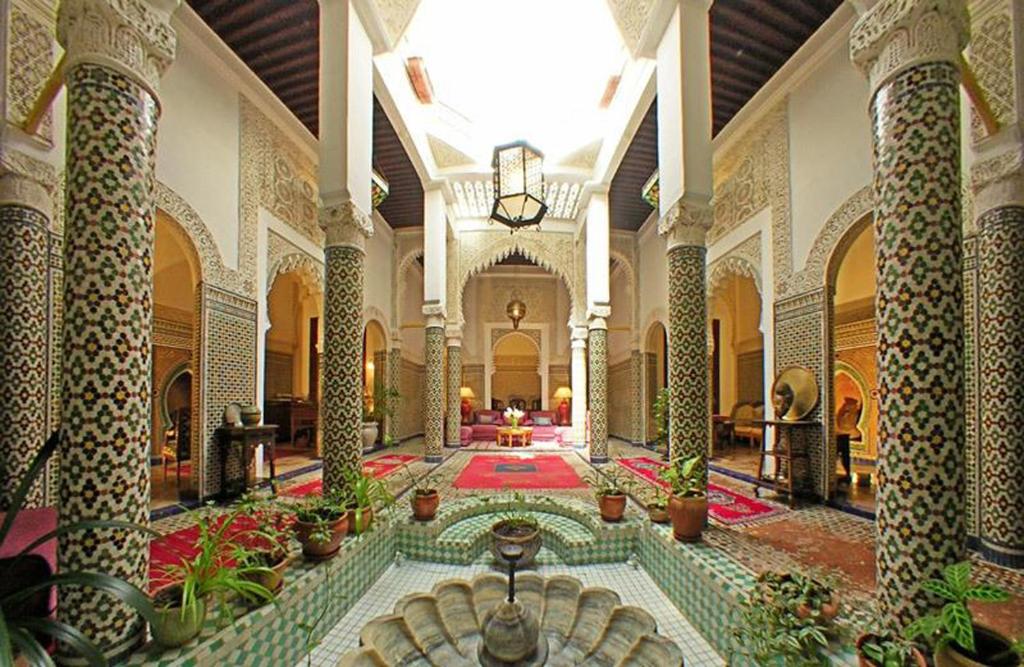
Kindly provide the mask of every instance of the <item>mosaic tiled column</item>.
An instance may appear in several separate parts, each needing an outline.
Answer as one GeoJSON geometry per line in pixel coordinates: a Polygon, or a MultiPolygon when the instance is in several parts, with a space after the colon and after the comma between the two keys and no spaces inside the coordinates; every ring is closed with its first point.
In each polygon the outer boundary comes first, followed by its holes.
{"type": "MultiPolygon", "coordinates": [[[[49,226],[52,215],[52,198],[46,184],[26,173],[18,173],[4,154],[0,160],[0,321],[0,367],[7,370],[0,375],[0,512],[9,509],[13,495],[46,438],[48,385],[49,226]]],[[[41,475],[25,499],[24,507],[38,507],[44,503],[44,481],[41,475]]]]}
{"type": "Polygon", "coordinates": [[[363,397],[363,311],[365,240],[374,233],[371,219],[350,200],[321,209],[320,222],[326,233],[325,253],[324,340],[321,368],[321,402],[323,477],[325,491],[342,487],[346,470],[361,470],[363,397]]]}
{"type": "Polygon", "coordinates": [[[643,383],[643,355],[639,349],[635,349],[631,351],[630,364],[630,418],[631,440],[633,444],[642,444],[644,440],[644,430],[643,383]]]}
{"type": "Polygon", "coordinates": [[[425,458],[427,462],[435,463],[443,460],[442,449],[444,438],[444,401],[443,394],[446,385],[444,375],[445,330],[443,317],[436,315],[427,315],[425,331],[425,347],[424,424],[425,458]]]}
{"type": "Polygon", "coordinates": [[[590,463],[600,464],[608,461],[608,396],[607,389],[608,367],[608,334],[606,321],[602,318],[596,317],[591,319],[589,327],[589,395],[590,417],[590,463]]]}
{"type": "MultiPolygon", "coordinates": [[[[401,396],[401,347],[392,347],[388,354],[387,360],[388,364],[388,372],[387,381],[390,388],[399,394],[399,398],[392,407],[393,415],[385,421],[385,435],[397,440],[399,431],[398,426],[405,398],[401,396]]],[[[401,331],[395,331],[392,335],[392,340],[397,341],[401,340],[401,331]]]]}
{"type": "Polygon", "coordinates": [[[1024,467],[1024,415],[1019,408],[1024,402],[1024,387],[1019,380],[1024,374],[1024,278],[1024,150],[1019,144],[1010,151],[976,164],[973,170],[979,241],[979,317],[981,432],[981,515],[980,536],[982,553],[988,560],[1011,567],[1024,567],[1024,467]]]}
{"type": "MultiPolygon", "coordinates": [[[[152,277],[155,148],[159,109],[156,91],[160,75],[173,59],[176,40],[168,19],[177,2],[109,2],[105,0],[66,0],[60,4],[57,33],[66,53],[67,118],[63,370],[59,524],[98,519],[119,519],[147,525],[150,495],[148,456],[150,444],[152,277]]],[[[70,531],[59,539],[59,568],[63,571],[92,571],[109,573],[145,588],[148,580],[148,537],[134,530],[70,531]]],[[[110,657],[124,655],[146,637],[143,620],[126,606],[93,589],[63,589],[60,609],[61,619],[82,631],[110,657]]]]}
{"type": "Polygon", "coordinates": [[[921,582],[939,576],[944,566],[962,559],[965,554],[963,320],[960,173],[960,143],[959,54],[968,39],[966,3],[952,0],[883,0],[859,20],[851,34],[851,58],[870,76],[875,175],[875,231],[878,323],[879,443],[876,567],[878,609],[885,623],[897,630],[926,612],[939,610],[940,600],[921,589],[921,582]]]}
{"type": "Polygon", "coordinates": [[[667,237],[669,297],[669,378],[670,458],[707,455],[710,433],[709,424],[707,354],[706,251],[704,243],[706,232],[710,226],[711,212],[707,205],[679,200],[659,222],[659,233],[667,237]]]}
{"type": "Polygon", "coordinates": [[[571,387],[573,394],[571,406],[572,436],[574,447],[581,448],[586,447],[587,432],[586,428],[587,410],[587,329],[583,327],[573,327],[571,334],[571,387]]]}
{"type": "Polygon", "coordinates": [[[447,342],[447,353],[446,380],[447,396],[445,430],[445,447],[457,448],[461,446],[460,434],[461,420],[461,402],[460,391],[462,384],[462,358],[461,333],[456,329],[449,327],[447,342]]]}

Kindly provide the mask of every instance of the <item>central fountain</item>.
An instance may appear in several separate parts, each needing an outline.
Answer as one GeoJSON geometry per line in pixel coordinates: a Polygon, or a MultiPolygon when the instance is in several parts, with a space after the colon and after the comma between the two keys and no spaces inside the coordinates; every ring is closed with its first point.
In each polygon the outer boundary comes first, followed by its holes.
{"type": "Polygon", "coordinates": [[[508,578],[495,574],[482,574],[469,581],[452,578],[438,583],[431,593],[411,594],[398,601],[393,614],[372,619],[360,633],[360,647],[344,656],[338,667],[373,667],[407,665],[443,665],[447,667],[523,667],[589,665],[669,667],[682,664],[682,653],[676,644],[658,633],[655,619],[641,608],[622,605],[619,595],[610,589],[584,587],[578,579],[566,576],[543,577],[530,573],[516,576],[515,565],[522,553],[522,546],[506,545],[500,551],[509,568],[508,578]]]}

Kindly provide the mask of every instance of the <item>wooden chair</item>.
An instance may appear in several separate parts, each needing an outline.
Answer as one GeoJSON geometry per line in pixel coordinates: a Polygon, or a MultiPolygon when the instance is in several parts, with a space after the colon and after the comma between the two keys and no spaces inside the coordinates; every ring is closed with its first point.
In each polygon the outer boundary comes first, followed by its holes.
{"type": "Polygon", "coordinates": [[[191,450],[191,409],[187,407],[178,410],[171,416],[174,423],[173,431],[168,431],[169,435],[166,440],[162,452],[162,458],[164,478],[166,484],[168,463],[174,463],[176,468],[176,483],[180,487],[181,469],[181,462],[190,460],[191,450]]]}

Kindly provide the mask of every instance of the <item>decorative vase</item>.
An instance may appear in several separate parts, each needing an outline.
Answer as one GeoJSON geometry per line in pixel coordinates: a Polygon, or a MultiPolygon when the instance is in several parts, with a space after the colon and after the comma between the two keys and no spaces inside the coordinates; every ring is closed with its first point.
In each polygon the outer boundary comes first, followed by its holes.
{"type": "Polygon", "coordinates": [[[686,542],[695,542],[700,541],[702,532],[707,520],[708,508],[708,501],[706,496],[692,497],[680,497],[673,494],[669,498],[668,510],[672,523],[675,540],[686,542]]]}
{"type": "Polygon", "coordinates": [[[362,436],[364,453],[366,451],[372,450],[378,436],[379,430],[378,423],[373,421],[363,422],[362,429],[362,436]]]}
{"type": "Polygon", "coordinates": [[[250,405],[243,408],[240,413],[242,423],[247,426],[252,426],[257,425],[260,423],[262,415],[260,408],[254,405],[250,405]]]}

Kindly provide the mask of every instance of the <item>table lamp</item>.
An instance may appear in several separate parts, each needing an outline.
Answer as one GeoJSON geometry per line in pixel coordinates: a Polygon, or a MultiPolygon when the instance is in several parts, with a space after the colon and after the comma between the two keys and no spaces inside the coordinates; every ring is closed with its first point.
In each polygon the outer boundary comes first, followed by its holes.
{"type": "Polygon", "coordinates": [[[572,397],[572,392],[569,387],[563,386],[557,389],[553,398],[561,400],[557,409],[557,413],[559,424],[564,425],[569,423],[570,408],[569,401],[572,397]]]}
{"type": "Polygon", "coordinates": [[[460,388],[461,408],[461,419],[463,424],[467,424],[471,422],[472,408],[471,400],[476,398],[473,391],[470,387],[464,386],[460,388]]]}

